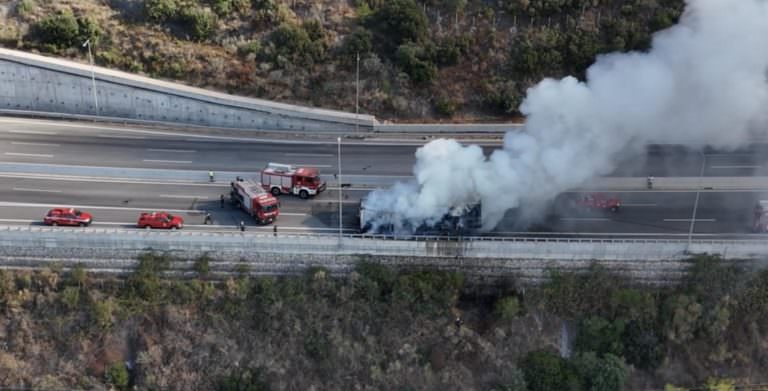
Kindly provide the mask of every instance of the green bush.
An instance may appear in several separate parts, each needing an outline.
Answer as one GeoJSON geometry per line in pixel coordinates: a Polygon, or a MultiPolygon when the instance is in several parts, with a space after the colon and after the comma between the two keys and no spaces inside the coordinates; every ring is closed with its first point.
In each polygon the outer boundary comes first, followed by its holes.
{"type": "Polygon", "coordinates": [[[114,363],[107,368],[106,374],[108,383],[114,386],[119,389],[124,390],[128,389],[129,382],[130,380],[128,370],[124,363],[114,363]]]}
{"type": "Polygon", "coordinates": [[[36,6],[35,0],[22,0],[17,4],[16,11],[19,15],[23,17],[24,16],[31,12],[36,6]]]}
{"type": "Polygon", "coordinates": [[[79,308],[80,298],[80,289],[73,286],[65,287],[60,296],[62,303],[67,310],[73,310],[79,308]]]}
{"type": "Polygon", "coordinates": [[[176,18],[179,10],[179,5],[177,0],[145,0],[144,5],[144,10],[147,17],[151,20],[158,22],[164,22],[176,18]]]}
{"type": "Polygon", "coordinates": [[[620,391],[624,389],[624,384],[627,378],[627,369],[622,359],[612,354],[607,354],[600,358],[593,352],[589,352],[576,355],[571,360],[575,369],[582,381],[583,389],[594,391],[620,391]]]}
{"type": "Polygon", "coordinates": [[[600,317],[589,317],[581,321],[579,325],[579,330],[574,342],[574,346],[577,351],[584,352],[594,352],[600,355],[610,353],[618,356],[622,355],[624,349],[622,338],[625,327],[624,321],[617,320],[612,322],[600,317]]]}
{"type": "Polygon", "coordinates": [[[426,38],[428,31],[428,20],[422,8],[413,0],[388,0],[383,3],[371,16],[366,22],[367,26],[378,33],[378,46],[384,50],[385,54],[394,52],[396,48],[407,42],[419,42],[426,38]]]}
{"type": "Polygon", "coordinates": [[[511,80],[507,81],[498,78],[494,78],[485,82],[483,86],[484,94],[484,106],[493,113],[505,115],[512,114],[520,114],[518,109],[522,101],[523,93],[517,83],[511,80]]]}
{"type": "Polygon", "coordinates": [[[665,347],[662,340],[659,335],[658,331],[653,327],[636,322],[629,322],[626,326],[623,338],[624,351],[623,355],[627,362],[641,369],[651,370],[656,368],[663,363],[665,347]]]}
{"type": "Polygon", "coordinates": [[[393,298],[396,303],[408,307],[415,312],[436,314],[447,310],[455,304],[459,292],[463,285],[463,277],[460,273],[433,271],[421,271],[406,274],[399,276],[393,287],[393,298]]]}
{"type": "Polygon", "coordinates": [[[170,264],[170,256],[153,254],[144,254],[139,257],[139,264],[137,268],[128,279],[124,294],[131,299],[137,299],[152,303],[157,302],[164,298],[167,294],[165,287],[162,280],[163,274],[170,264]]]}
{"type": "Polygon", "coordinates": [[[313,45],[307,32],[301,27],[286,23],[284,23],[271,33],[269,37],[269,41],[272,49],[273,61],[276,65],[280,66],[280,58],[284,58],[288,61],[297,65],[310,63],[313,58],[313,45]]]}
{"type": "Polygon", "coordinates": [[[398,48],[396,57],[398,66],[409,78],[415,85],[421,85],[430,83],[437,75],[437,66],[432,62],[424,48],[411,43],[407,43],[398,48]]]}
{"type": "Polygon", "coordinates": [[[41,40],[43,43],[52,45],[55,48],[71,47],[78,44],[79,28],[78,21],[70,9],[64,9],[58,13],[44,18],[35,25],[41,40]]]}
{"type": "Polygon", "coordinates": [[[498,299],[494,305],[494,313],[497,318],[503,321],[508,321],[515,318],[520,312],[520,304],[518,298],[514,296],[508,296],[498,299]]]}
{"type": "Polygon", "coordinates": [[[207,256],[202,256],[195,260],[194,269],[198,276],[198,278],[203,278],[207,277],[210,271],[210,258],[207,256]]]}
{"type": "Polygon", "coordinates": [[[520,361],[519,366],[523,370],[525,382],[529,391],[557,391],[578,389],[580,384],[580,380],[575,372],[567,362],[556,354],[548,351],[539,350],[530,352],[520,361]]]}
{"type": "Polygon", "coordinates": [[[320,361],[328,359],[330,355],[331,345],[330,341],[327,335],[317,330],[316,330],[306,335],[304,341],[304,349],[308,356],[315,360],[320,361]]]}
{"type": "Polygon", "coordinates": [[[194,8],[182,10],[182,18],[191,34],[192,39],[196,41],[204,41],[210,38],[211,35],[215,29],[217,22],[216,14],[213,13],[210,9],[206,8],[194,7],[194,8]]]}
{"type": "Polygon", "coordinates": [[[270,389],[269,385],[265,378],[264,370],[259,368],[240,369],[233,370],[227,375],[220,378],[217,383],[216,390],[219,391],[269,391],[270,389]]]}

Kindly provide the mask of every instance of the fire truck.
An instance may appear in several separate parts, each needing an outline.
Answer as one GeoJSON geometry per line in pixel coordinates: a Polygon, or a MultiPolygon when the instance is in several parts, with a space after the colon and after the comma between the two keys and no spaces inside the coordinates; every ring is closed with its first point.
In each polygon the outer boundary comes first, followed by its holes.
{"type": "Polygon", "coordinates": [[[764,233],[768,232],[768,200],[761,200],[756,204],[754,212],[754,217],[753,228],[754,232],[760,233],[764,233]]]}
{"type": "Polygon", "coordinates": [[[274,163],[269,163],[267,167],[261,172],[261,182],[264,188],[275,196],[282,194],[290,194],[297,195],[303,199],[316,195],[325,190],[326,186],[325,182],[321,181],[318,168],[305,167],[294,167],[290,165],[274,163]]]}
{"type": "Polygon", "coordinates": [[[231,187],[230,196],[233,203],[253,217],[260,224],[268,224],[274,222],[277,218],[279,214],[279,203],[277,199],[265,191],[261,183],[250,180],[239,181],[231,182],[231,187]]]}

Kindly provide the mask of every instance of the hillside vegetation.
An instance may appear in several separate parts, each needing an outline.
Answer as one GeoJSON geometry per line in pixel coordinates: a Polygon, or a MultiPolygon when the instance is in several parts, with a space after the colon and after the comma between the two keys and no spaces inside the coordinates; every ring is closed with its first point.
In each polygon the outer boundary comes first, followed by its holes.
{"type": "Polygon", "coordinates": [[[383,119],[424,121],[432,119],[463,121],[507,120],[520,114],[516,111],[527,88],[545,76],[559,77],[570,73],[581,78],[598,53],[647,49],[652,32],[673,25],[681,13],[683,0],[191,0],[8,0],[0,2],[0,44],[8,47],[35,51],[87,61],[87,52],[80,44],[91,38],[97,64],[233,93],[281,101],[351,111],[355,110],[356,55],[360,56],[360,111],[383,119]]]}
{"type": "Polygon", "coordinates": [[[510,278],[495,286],[468,282],[458,273],[430,271],[401,272],[362,261],[355,272],[344,278],[332,277],[319,267],[297,277],[249,277],[246,264],[239,267],[239,275],[213,279],[209,258],[195,260],[196,277],[184,280],[163,277],[171,258],[149,254],[141,257],[137,270],[125,279],[96,277],[79,267],[67,273],[55,268],[38,271],[0,271],[0,386],[42,389],[99,389],[110,384],[118,389],[159,390],[485,390],[508,391],[591,390],[734,390],[734,386],[768,382],[768,270],[752,271],[705,256],[692,261],[690,274],[680,285],[663,289],[635,285],[596,266],[582,274],[553,274],[549,284],[523,289],[510,278]]]}

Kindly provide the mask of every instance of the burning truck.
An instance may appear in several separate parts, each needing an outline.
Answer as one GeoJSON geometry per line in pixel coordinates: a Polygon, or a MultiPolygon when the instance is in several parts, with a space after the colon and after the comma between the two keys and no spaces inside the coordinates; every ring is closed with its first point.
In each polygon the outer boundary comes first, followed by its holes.
{"type": "Polygon", "coordinates": [[[401,215],[393,210],[377,209],[370,206],[367,202],[368,198],[363,198],[360,202],[358,213],[359,227],[360,233],[380,235],[403,235],[408,236],[412,235],[425,236],[464,236],[478,233],[482,225],[482,211],[480,203],[469,205],[449,207],[440,219],[413,220],[401,215]]]}

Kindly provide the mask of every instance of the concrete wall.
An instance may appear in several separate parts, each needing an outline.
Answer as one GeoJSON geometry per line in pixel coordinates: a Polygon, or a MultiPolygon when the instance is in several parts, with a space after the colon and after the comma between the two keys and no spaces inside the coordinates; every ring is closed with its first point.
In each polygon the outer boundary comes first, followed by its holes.
{"type": "MultiPolygon", "coordinates": [[[[207,253],[217,260],[212,267],[214,271],[232,271],[239,263],[247,263],[254,274],[286,274],[299,273],[313,266],[322,266],[337,274],[350,272],[356,263],[365,259],[400,267],[417,268],[424,267],[459,270],[474,278],[495,279],[504,276],[514,276],[524,281],[535,282],[545,277],[547,269],[585,269],[595,260],[609,268],[639,280],[661,282],[677,279],[685,270],[690,253],[722,254],[723,258],[758,261],[768,258],[768,241],[694,241],[689,247],[687,241],[667,240],[627,240],[522,238],[503,240],[443,241],[389,240],[321,235],[273,235],[252,233],[165,232],[117,229],[76,229],[37,227],[0,227],[0,267],[38,267],[55,261],[70,266],[83,261],[88,267],[108,272],[124,272],[134,266],[136,257],[147,251],[167,252],[182,259],[190,260],[207,253]]],[[[175,264],[178,271],[189,272],[192,264],[188,261],[175,264]]]]}
{"type": "Polygon", "coordinates": [[[376,121],[372,116],[298,106],[213,92],[97,67],[95,71],[98,113],[94,101],[91,76],[91,67],[87,65],[0,48],[0,110],[11,110],[100,116],[148,121],[182,123],[205,126],[229,128],[331,131],[353,131],[357,123],[359,131],[371,131],[376,121]]]}

